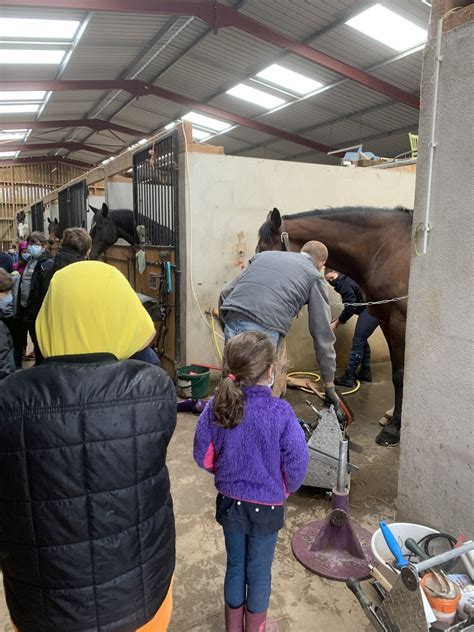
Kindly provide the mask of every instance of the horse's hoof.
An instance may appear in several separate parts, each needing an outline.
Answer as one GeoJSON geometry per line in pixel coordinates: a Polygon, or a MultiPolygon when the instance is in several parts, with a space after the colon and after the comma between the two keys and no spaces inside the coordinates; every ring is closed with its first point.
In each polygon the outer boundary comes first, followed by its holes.
{"type": "Polygon", "coordinates": [[[375,441],[377,444],[385,447],[394,447],[400,444],[400,430],[396,428],[392,427],[387,427],[379,433],[376,438],[375,441]]]}

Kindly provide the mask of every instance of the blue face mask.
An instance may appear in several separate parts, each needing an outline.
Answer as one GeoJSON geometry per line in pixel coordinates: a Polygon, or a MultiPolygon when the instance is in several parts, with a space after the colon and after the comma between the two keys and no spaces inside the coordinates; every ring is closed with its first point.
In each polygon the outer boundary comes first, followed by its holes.
{"type": "Polygon", "coordinates": [[[25,253],[21,253],[21,256],[24,261],[28,261],[30,259],[31,255],[29,252],[23,252],[25,253]]]}
{"type": "Polygon", "coordinates": [[[35,244],[28,246],[28,251],[31,255],[33,258],[37,258],[42,254],[43,250],[44,250],[42,246],[35,244]]]}
{"type": "Polygon", "coordinates": [[[13,313],[13,296],[11,292],[6,296],[0,298],[0,313],[5,317],[10,317],[13,313]]]}

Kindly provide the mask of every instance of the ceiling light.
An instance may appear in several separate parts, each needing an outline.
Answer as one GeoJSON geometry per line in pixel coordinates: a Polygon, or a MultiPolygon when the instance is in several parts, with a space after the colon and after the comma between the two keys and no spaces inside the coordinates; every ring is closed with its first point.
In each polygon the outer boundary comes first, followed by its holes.
{"type": "Polygon", "coordinates": [[[237,97],[268,109],[274,108],[286,102],[283,99],[264,92],[241,83],[226,92],[228,94],[237,97]]]}
{"type": "Polygon", "coordinates": [[[22,132],[13,133],[15,132],[0,132],[0,142],[4,141],[21,140],[25,137],[26,130],[22,132]]]}
{"type": "Polygon", "coordinates": [[[59,64],[63,59],[65,52],[64,50],[51,50],[29,49],[0,49],[0,63],[3,64],[59,64]]]}
{"type": "Polygon", "coordinates": [[[304,95],[316,90],[321,87],[323,84],[301,74],[288,69],[278,64],[273,64],[255,75],[255,76],[292,91],[300,95],[304,95]]]}
{"type": "Polygon", "coordinates": [[[16,151],[3,151],[5,152],[0,151],[0,159],[13,158],[15,158],[18,154],[20,152],[16,151]]]}
{"type": "Polygon", "coordinates": [[[425,42],[427,37],[427,31],[403,17],[379,4],[376,4],[346,22],[347,25],[382,43],[399,52],[407,50],[425,42]]]}
{"type": "Polygon", "coordinates": [[[148,141],[148,139],[142,139],[136,143],[138,144],[136,145],[141,145],[139,146],[146,144],[148,141]]]}
{"type": "Polygon", "coordinates": [[[0,104],[0,114],[5,114],[28,113],[34,113],[38,111],[40,104],[28,103],[30,104],[20,104],[16,105],[12,104],[0,104]]]}
{"type": "Polygon", "coordinates": [[[0,91],[0,102],[9,101],[41,101],[44,97],[46,91],[0,91]]]}
{"type": "Polygon", "coordinates": [[[80,23],[79,21],[63,20],[31,19],[15,18],[0,18],[0,36],[5,37],[57,39],[72,39],[74,36],[80,23]]]}
{"type": "Polygon", "coordinates": [[[193,127],[193,139],[198,140],[203,140],[207,138],[211,135],[208,131],[200,129],[193,127]]]}
{"type": "Polygon", "coordinates": [[[174,122],[172,122],[168,124],[163,128],[166,130],[171,130],[175,128],[176,127],[176,123],[174,122]]]}
{"type": "Polygon", "coordinates": [[[189,121],[196,124],[214,131],[222,131],[231,126],[226,122],[203,115],[197,112],[192,111],[187,114],[183,116],[183,120],[189,121]]]}

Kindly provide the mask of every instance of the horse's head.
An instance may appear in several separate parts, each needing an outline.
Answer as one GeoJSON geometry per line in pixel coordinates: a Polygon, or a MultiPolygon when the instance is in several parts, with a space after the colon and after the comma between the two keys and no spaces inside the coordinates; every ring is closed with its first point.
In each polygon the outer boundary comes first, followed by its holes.
{"type": "Polygon", "coordinates": [[[90,205],[89,206],[90,210],[94,213],[94,218],[90,233],[92,240],[92,247],[90,257],[92,259],[98,259],[101,254],[110,246],[114,244],[118,238],[118,230],[117,226],[109,214],[109,207],[103,202],[101,210],[90,205]]]}
{"type": "Polygon", "coordinates": [[[273,210],[268,213],[267,218],[260,228],[258,234],[258,241],[256,249],[257,253],[264,251],[275,250],[284,250],[281,235],[281,230],[282,220],[280,212],[277,208],[273,208],[273,210]]]}
{"type": "Polygon", "coordinates": [[[48,224],[48,235],[50,240],[60,239],[61,237],[62,232],[59,223],[57,219],[52,220],[49,218],[47,218],[48,224]]]}

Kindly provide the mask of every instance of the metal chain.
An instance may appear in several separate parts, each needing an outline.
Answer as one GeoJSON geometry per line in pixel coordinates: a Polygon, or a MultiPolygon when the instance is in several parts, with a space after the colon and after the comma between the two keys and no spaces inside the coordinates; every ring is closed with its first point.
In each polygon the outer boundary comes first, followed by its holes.
{"type": "MultiPolygon", "coordinates": [[[[360,303],[342,303],[343,307],[362,307],[376,305],[386,304],[403,300],[408,298],[408,294],[404,296],[396,297],[391,299],[387,299],[376,301],[372,301],[360,303]]],[[[341,303],[332,303],[331,302],[330,306],[335,307],[341,306],[341,303]]]]}

